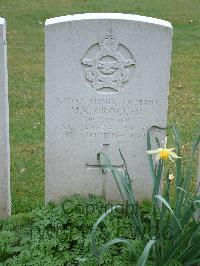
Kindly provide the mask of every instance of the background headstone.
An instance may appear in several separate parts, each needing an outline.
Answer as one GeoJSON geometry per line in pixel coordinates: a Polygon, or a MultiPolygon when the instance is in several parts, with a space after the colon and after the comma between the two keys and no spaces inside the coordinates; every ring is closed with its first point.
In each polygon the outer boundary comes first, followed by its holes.
{"type": "Polygon", "coordinates": [[[126,159],[134,190],[139,201],[150,197],[152,188],[152,182],[147,160],[146,147],[146,133],[148,128],[153,125],[165,127],[167,123],[168,91],[170,72],[170,67],[172,32],[172,27],[170,23],[162,20],[133,15],[117,14],[84,14],[48,19],[46,23],[46,101],[46,202],[59,200],[74,193],[103,195],[109,200],[121,200],[110,172],[103,173],[99,167],[96,158],[97,153],[103,151],[108,154],[114,166],[119,169],[123,169],[123,163],[119,155],[118,148],[120,147],[126,159]]]}
{"type": "Polygon", "coordinates": [[[10,189],[10,162],[9,139],[9,118],[8,97],[8,89],[7,66],[7,56],[6,33],[6,23],[4,19],[0,17],[0,218],[4,218],[10,215],[11,213],[10,189]]]}

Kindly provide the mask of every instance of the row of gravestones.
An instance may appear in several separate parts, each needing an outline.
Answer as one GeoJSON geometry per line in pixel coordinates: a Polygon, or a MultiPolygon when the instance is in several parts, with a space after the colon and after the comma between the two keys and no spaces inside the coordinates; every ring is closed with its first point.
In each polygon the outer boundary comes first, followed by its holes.
{"type": "MultiPolygon", "coordinates": [[[[107,200],[120,200],[120,196],[109,171],[103,174],[96,160],[96,153],[104,151],[109,154],[114,166],[120,170],[124,168],[118,152],[118,146],[124,153],[138,201],[151,196],[151,180],[147,164],[146,152],[146,133],[148,128],[153,125],[165,127],[167,122],[168,88],[170,73],[170,66],[172,31],[171,23],[162,20],[133,15],[117,14],[83,14],[49,19],[45,23],[45,81],[46,94],[45,99],[45,133],[46,175],[45,190],[46,202],[60,200],[64,197],[77,193],[86,195],[91,194],[103,195],[107,200]]],[[[10,198],[8,116],[7,81],[6,38],[5,20],[1,18],[0,23],[0,217],[10,216],[10,198]]],[[[160,131],[154,133],[160,135],[160,131]]]]}

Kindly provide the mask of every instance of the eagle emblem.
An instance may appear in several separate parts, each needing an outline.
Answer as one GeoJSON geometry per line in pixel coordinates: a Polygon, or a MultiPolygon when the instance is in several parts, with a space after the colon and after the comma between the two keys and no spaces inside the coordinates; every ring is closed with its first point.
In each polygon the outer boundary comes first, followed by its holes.
{"type": "Polygon", "coordinates": [[[130,78],[130,72],[135,69],[136,62],[133,56],[129,50],[123,45],[118,42],[112,32],[107,32],[103,40],[102,40],[89,48],[81,60],[81,62],[83,69],[83,73],[86,80],[90,85],[94,89],[99,92],[106,93],[114,93],[119,91],[123,86],[130,78]]]}

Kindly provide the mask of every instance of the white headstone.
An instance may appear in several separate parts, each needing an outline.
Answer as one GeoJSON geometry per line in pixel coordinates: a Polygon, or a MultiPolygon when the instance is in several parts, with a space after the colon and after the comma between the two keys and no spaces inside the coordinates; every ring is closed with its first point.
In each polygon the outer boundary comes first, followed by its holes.
{"type": "Polygon", "coordinates": [[[10,215],[11,213],[10,189],[10,162],[9,139],[9,118],[8,97],[8,90],[7,67],[7,56],[6,33],[6,23],[4,19],[0,17],[0,218],[4,218],[10,215]]]}
{"type": "Polygon", "coordinates": [[[113,164],[120,169],[124,166],[118,151],[119,145],[126,159],[130,175],[133,180],[133,187],[138,200],[150,198],[152,186],[152,182],[148,165],[146,151],[146,132],[151,125],[167,126],[168,88],[169,82],[172,33],[172,26],[168,21],[134,15],[118,14],[83,14],[49,19],[46,22],[46,140],[46,201],[57,201],[74,193],[103,195],[109,200],[119,200],[120,196],[110,172],[103,174],[97,163],[96,156],[98,152],[105,151],[110,157],[113,164]]]}

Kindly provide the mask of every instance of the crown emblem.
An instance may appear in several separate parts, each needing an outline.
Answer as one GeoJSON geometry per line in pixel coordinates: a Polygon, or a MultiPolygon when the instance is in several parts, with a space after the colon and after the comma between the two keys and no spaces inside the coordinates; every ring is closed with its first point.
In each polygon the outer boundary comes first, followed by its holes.
{"type": "Polygon", "coordinates": [[[108,32],[105,36],[105,37],[99,44],[101,52],[106,55],[110,53],[117,53],[118,44],[116,40],[113,35],[110,34],[109,36],[108,32]]]}
{"type": "Polygon", "coordinates": [[[129,50],[124,45],[120,44],[112,33],[113,32],[108,31],[102,40],[89,48],[86,52],[84,56],[81,60],[81,62],[83,69],[83,73],[86,80],[92,88],[99,92],[108,93],[114,93],[119,91],[123,86],[130,78],[129,73],[130,70],[135,68],[135,60],[133,56],[129,50]],[[126,54],[126,58],[122,55],[122,51],[126,51],[123,54],[126,54]]]}

